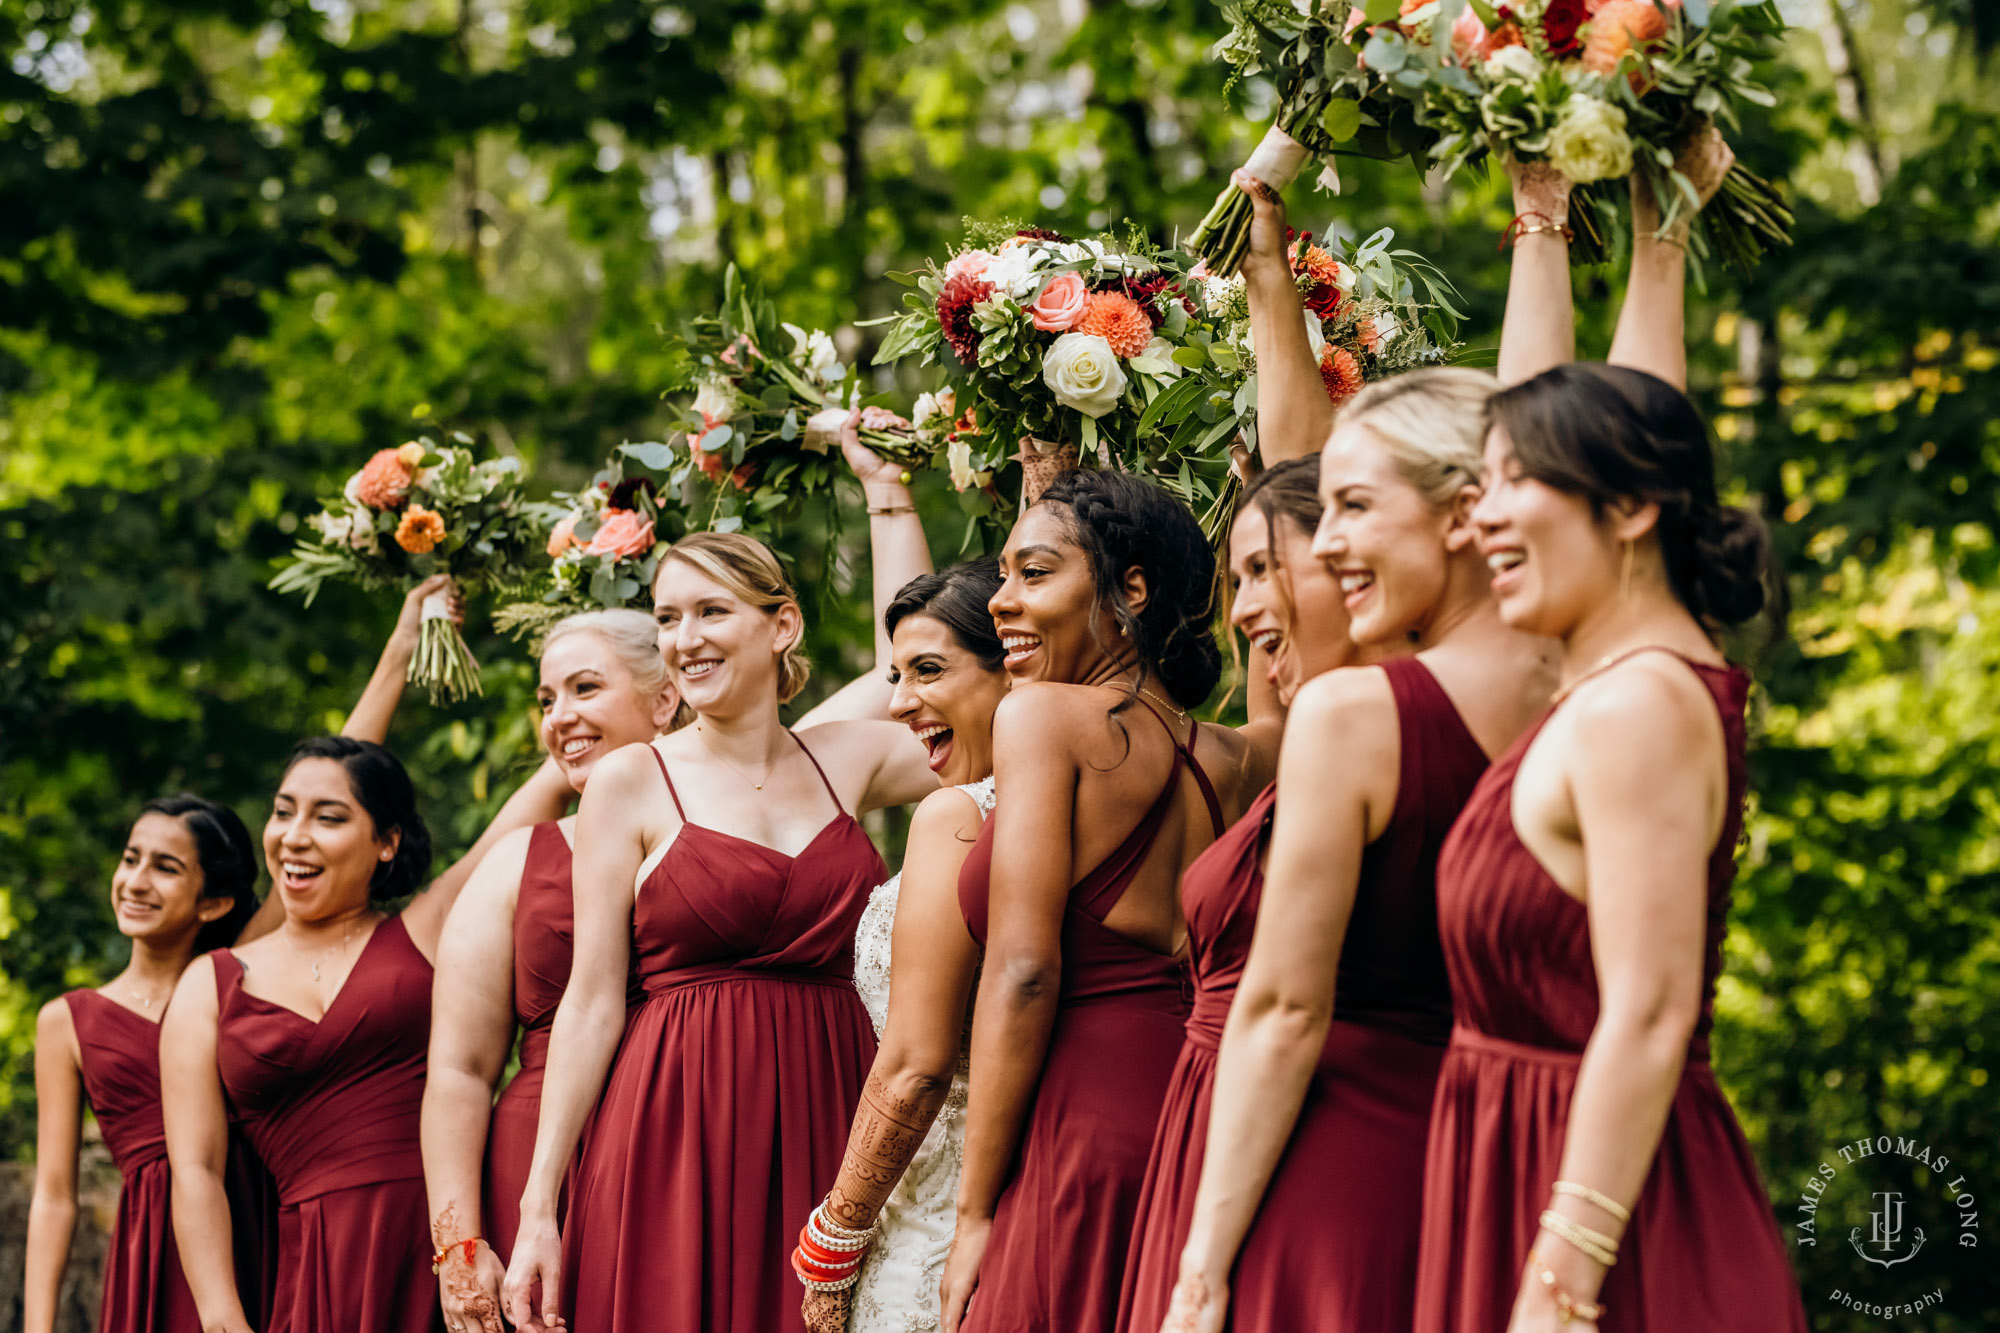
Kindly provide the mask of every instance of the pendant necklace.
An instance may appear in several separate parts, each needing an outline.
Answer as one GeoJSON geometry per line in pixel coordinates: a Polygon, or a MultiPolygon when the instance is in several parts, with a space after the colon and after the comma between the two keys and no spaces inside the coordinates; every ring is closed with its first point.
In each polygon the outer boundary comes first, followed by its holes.
{"type": "Polygon", "coordinates": [[[1550,701],[1551,706],[1560,703],[1579,687],[1611,667],[1637,654],[1648,651],[1663,651],[1678,657],[1684,657],[1680,650],[1666,644],[1656,643],[1645,643],[1626,649],[1617,650],[1604,656],[1586,670],[1556,690],[1552,695],[1550,701]]]}
{"type": "Polygon", "coordinates": [[[754,781],[738,767],[720,756],[713,746],[706,746],[705,733],[698,721],[695,727],[696,731],[704,735],[704,747],[708,749],[711,757],[722,763],[740,778],[751,785],[754,790],[761,792],[775,767],[775,762],[767,766],[763,780],[754,781]]]}
{"type": "Polygon", "coordinates": [[[1187,711],[1169,702],[1145,687],[1140,685],[1139,692],[1156,702],[1173,714],[1182,723],[1188,722],[1188,715],[1187,711]]]}
{"type": "MultiPolygon", "coordinates": [[[[278,932],[279,938],[294,955],[309,967],[312,978],[316,984],[321,981],[320,962],[334,951],[331,947],[321,951],[318,960],[309,957],[301,951],[290,941],[288,930],[281,926],[278,932]]],[[[338,947],[344,958],[351,937],[352,921],[344,928],[342,941],[338,947]]]]}
{"type": "MultiPolygon", "coordinates": [[[[121,977],[118,983],[123,985],[125,990],[140,1006],[143,1011],[151,1013],[157,998],[142,995],[134,984],[128,979],[121,977]]],[[[172,990],[171,985],[166,993],[171,994],[172,990]]]]}

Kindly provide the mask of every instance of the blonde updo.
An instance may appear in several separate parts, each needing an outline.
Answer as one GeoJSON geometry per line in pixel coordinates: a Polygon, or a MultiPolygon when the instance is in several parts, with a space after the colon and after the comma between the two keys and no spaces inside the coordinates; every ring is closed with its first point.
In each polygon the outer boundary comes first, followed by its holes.
{"type": "Polygon", "coordinates": [[[1364,425],[1388,451],[1400,475],[1435,509],[1446,508],[1463,487],[1481,485],[1486,403],[1502,387],[1493,375],[1468,368],[1431,368],[1414,370],[1367,385],[1338,412],[1333,433],[1364,425]]]}
{"type": "MultiPolygon", "coordinates": [[[[797,593],[775,554],[760,541],[737,533],[695,532],[672,545],[662,557],[662,567],[667,560],[678,560],[698,570],[748,606],[768,612],[789,604],[803,616],[797,593]]],[[[808,681],[811,668],[801,636],[783,652],[778,664],[777,695],[781,705],[796,697],[808,681]]]]}
{"type": "MultiPolygon", "coordinates": [[[[544,655],[559,641],[578,634],[594,634],[603,640],[629,672],[637,689],[644,695],[657,695],[669,689],[672,680],[659,646],[658,628],[650,615],[634,609],[606,609],[573,614],[557,622],[544,637],[541,650],[544,655]]],[[[677,710],[666,730],[672,731],[692,720],[693,711],[686,703],[677,701],[677,710]]]]}

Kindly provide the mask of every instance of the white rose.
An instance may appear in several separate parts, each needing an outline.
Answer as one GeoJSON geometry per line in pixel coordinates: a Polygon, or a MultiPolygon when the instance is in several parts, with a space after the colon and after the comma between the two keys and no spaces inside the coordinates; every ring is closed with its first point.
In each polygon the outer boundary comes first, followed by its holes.
{"type": "Polygon", "coordinates": [[[1542,73],[1542,63],[1526,46],[1513,45],[1499,49],[1485,62],[1484,69],[1490,80],[1495,81],[1510,79],[1532,84],[1542,73]]]}
{"type": "Polygon", "coordinates": [[[308,518],[307,523],[309,527],[321,534],[327,543],[333,545],[346,544],[350,542],[354,520],[352,516],[345,514],[337,515],[323,511],[308,518]]]}
{"type": "Polygon", "coordinates": [[[1374,345],[1370,350],[1377,354],[1402,332],[1402,328],[1399,321],[1394,314],[1386,311],[1374,318],[1375,339],[1374,345]]]}
{"type": "Polygon", "coordinates": [[[1579,94],[1570,97],[1549,137],[1548,162],[1576,185],[1629,175],[1633,168],[1633,144],[1626,131],[1627,117],[1622,109],[1593,97],[1579,94]]]}
{"type": "Polygon", "coordinates": [[[961,440],[952,440],[947,446],[947,459],[950,478],[955,489],[961,491],[990,484],[993,474],[989,471],[977,471],[972,468],[970,446],[961,440]]]}
{"type": "Polygon", "coordinates": [[[735,415],[736,395],[726,382],[713,379],[705,379],[700,384],[692,409],[701,414],[706,421],[718,424],[729,421],[735,415]]]}
{"type": "Polygon", "coordinates": [[[1174,379],[1182,376],[1185,368],[1173,360],[1175,344],[1163,337],[1155,335],[1141,351],[1129,364],[1133,370],[1159,377],[1174,379]]]}
{"type": "Polygon", "coordinates": [[[1127,386],[1127,378],[1108,342],[1097,334],[1063,333],[1044,356],[1044,379],[1059,403],[1093,418],[1101,417],[1115,406],[1127,386]]]}
{"type": "Polygon", "coordinates": [[[1206,274],[1202,279],[1203,300],[1206,307],[1211,313],[1220,315],[1230,313],[1240,305],[1245,291],[1245,280],[1239,275],[1233,278],[1223,278],[1206,274]]]}
{"type": "MultiPolygon", "coordinates": [[[[1303,314],[1307,337],[1313,359],[1316,364],[1321,356],[1325,343],[1325,338],[1320,319],[1311,310],[1304,310],[1303,314]]],[[[1251,323],[1246,320],[1243,326],[1243,346],[1253,358],[1258,357],[1251,323]]]]}
{"type": "Polygon", "coordinates": [[[938,397],[928,392],[920,394],[913,407],[911,419],[913,427],[921,430],[929,424],[939,413],[938,397]]]}
{"type": "Polygon", "coordinates": [[[838,353],[830,337],[822,329],[809,332],[798,326],[786,322],[782,326],[794,339],[793,359],[801,364],[809,375],[822,382],[831,382],[842,377],[838,353]]]}
{"type": "Polygon", "coordinates": [[[1010,296],[1017,300],[1025,300],[1032,293],[1037,281],[1037,275],[1046,257],[1046,252],[1034,244],[1022,244],[1007,248],[994,258],[981,275],[984,280],[993,284],[996,292],[1010,296]]]}

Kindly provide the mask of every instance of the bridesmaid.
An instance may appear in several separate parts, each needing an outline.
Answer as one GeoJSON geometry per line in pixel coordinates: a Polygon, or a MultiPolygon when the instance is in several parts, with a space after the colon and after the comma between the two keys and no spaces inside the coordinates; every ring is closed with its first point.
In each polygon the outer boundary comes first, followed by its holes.
{"type": "Polygon", "coordinates": [[[1585,1325],[1611,1330],[1805,1330],[1800,1296],[1750,1151],[1708,1063],[1708,1042],[1745,795],[1744,673],[1724,660],[1710,636],[1757,615],[1767,603],[1768,539],[1755,516],[1719,503],[1707,428],[1685,396],[1664,381],[1631,368],[1579,365],[1557,369],[1495,397],[1486,449],[1489,490],[1474,513],[1502,616],[1510,624],[1560,641],[1564,682],[1555,708],[1487,773],[1445,849],[1439,872],[1440,923],[1458,1014],[1429,1143],[1416,1328],[1432,1333],[1530,1332],[1585,1325]]]}
{"type": "MultiPolygon", "coordinates": [[[[233,810],[184,794],[149,802],[131,828],[113,883],[112,903],[118,929],[133,941],[127,968],[105,988],[75,990],[42,1009],[37,1030],[38,1149],[35,1195],[31,1205],[23,1315],[27,1333],[52,1333],[74,1226],[81,1108],[86,1096],[123,1177],[101,1304],[101,1330],[195,1333],[201,1328],[173,1238],[159,1071],[159,1022],[175,985],[193,957],[257,934],[256,855],[249,834],[233,810]]],[[[238,1279],[260,1323],[268,1306],[275,1255],[275,1205],[268,1174],[232,1133],[224,1182],[230,1209],[239,1220],[234,1233],[238,1279]]],[[[376,739],[385,734],[417,643],[422,602],[450,584],[440,576],[410,591],[376,669],[346,722],[345,735],[376,739]]]]}
{"type": "Polygon", "coordinates": [[[1182,872],[1268,779],[1268,760],[1247,735],[1189,718],[1219,680],[1220,656],[1208,623],[1214,559],[1192,515],[1164,491],[1126,473],[1082,469],[1061,474],[1016,523],[1002,555],[1003,586],[990,604],[1014,686],[995,718],[995,776],[1004,798],[966,863],[959,889],[969,928],[987,951],[974,1017],[966,1158],[944,1291],[945,1330],[1108,1330],[1112,1325],[1153,1130],[1181,1044],[1185,1008],[1177,885],[1182,872]]]}
{"type": "Polygon", "coordinates": [[[962,1158],[966,1083],[963,1040],[980,957],[957,906],[959,872],[993,803],[992,718],[1008,687],[1001,644],[986,607],[1001,583],[991,562],[978,562],[915,578],[889,603],[883,621],[892,642],[892,715],[922,741],[943,787],[925,798],[912,817],[903,869],[872,893],[856,938],[856,985],[880,1040],[833,1189],[809,1220],[811,1227],[872,1235],[865,1249],[818,1256],[834,1266],[815,1268],[802,1240],[792,1261],[807,1289],[801,1314],[810,1333],[896,1333],[935,1328],[938,1285],[952,1236],[954,1203],[962,1158]]]}
{"type": "Polygon", "coordinates": [[[169,1180],[160,1111],[159,1015],[191,958],[233,941],[255,912],[256,861],[249,834],[233,811],[187,794],[148,801],[130,829],[112,884],[112,903],[119,931],[131,940],[131,962],[101,989],[77,989],[43,1007],[37,1024],[36,1075],[39,1132],[35,1192],[29,1218],[23,1328],[28,1333],[53,1333],[76,1212],[76,1178],[82,1102],[87,1097],[121,1177],[118,1211],[110,1235],[99,1326],[106,1333],[200,1333],[201,1324],[182,1272],[171,1230],[169,1180]]]}
{"type": "Polygon", "coordinates": [[[887,721],[830,721],[795,736],[778,715],[806,680],[799,601],[774,554],[739,534],[695,533],[664,556],[653,587],[663,652],[696,722],[649,746],[630,746],[599,761],[578,817],[575,871],[575,965],[555,1017],[536,1144],[503,1293],[510,1321],[534,1329],[557,1322],[567,1290],[575,1327],[597,1333],[664,1328],[760,1333],[801,1328],[796,1287],[784,1264],[797,1224],[840,1163],[841,1139],[874,1052],[874,1037],[852,981],[855,924],[885,869],[854,812],[918,800],[938,785],[909,729],[887,721]],[[625,978],[635,965],[645,997],[625,1025],[625,978]],[[565,1224],[559,1230],[558,1194],[581,1138],[565,1224]]]}
{"type": "MultiPolygon", "coordinates": [[[[569,977],[572,922],[570,879],[574,816],[513,831],[480,864],[450,917],[439,947],[421,1133],[434,1245],[447,1255],[438,1274],[447,1328],[501,1333],[498,1292],[518,1224],[518,1205],[532,1153],[553,1013],[569,977]],[[496,1102],[493,1096],[519,1030],[520,1064],[496,1102]]],[[[540,740],[573,789],[581,793],[601,758],[627,745],[641,744],[674,725],[680,703],[660,654],[652,617],[633,610],[604,610],[570,616],[554,625],[543,642],[539,668],[540,740]]]]}

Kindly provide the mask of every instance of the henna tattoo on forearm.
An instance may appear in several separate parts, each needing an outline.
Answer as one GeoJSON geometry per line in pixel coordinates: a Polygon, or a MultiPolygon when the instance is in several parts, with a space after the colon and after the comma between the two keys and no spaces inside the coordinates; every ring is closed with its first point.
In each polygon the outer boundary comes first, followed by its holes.
{"type": "Polygon", "coordinates": [[[841,1225],[862,1230],[871,1226],[925,1138],[949,1090],[949,1080],[927,1079],[915,1094],[907,1098],[896,1096],[872,1070],[865,1084],[839,1174],[826,1203],[828,1214],[841,1225]]]}

